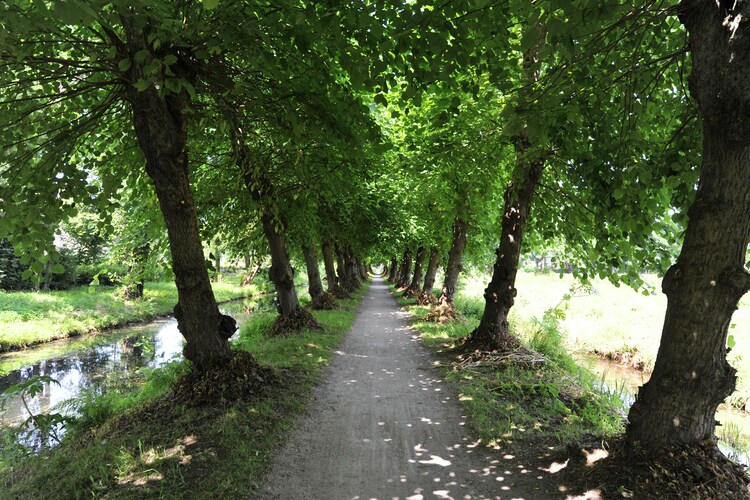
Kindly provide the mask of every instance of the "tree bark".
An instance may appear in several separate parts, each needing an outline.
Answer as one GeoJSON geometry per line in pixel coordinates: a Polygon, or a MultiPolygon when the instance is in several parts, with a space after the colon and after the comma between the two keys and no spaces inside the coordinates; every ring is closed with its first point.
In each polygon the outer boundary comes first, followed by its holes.
{"type": "Polygon", "coordinates": [[[662,288],[668,300],[660,345],[651,379],[642,386],[630,411],[625,440],[634,447],[653,452],[676,445],[691,444],[714,438],[716,408],[735,389],[736,371],[726,362],[728,325],[740,299],[750,288],[750,277],[745,270],[745,255],[750,235],[750,113],[750,43],[750,28],[745,20],[750,16],[750,3],[737,1],[734,9],[708,1],[682,1],[680,19],[687,29],[693,58],[693,68],[689,80],[691,92],[698,102],[703,121],[704,140],[701,173],[696,198],[688,213],[689,219],[680,255],[663,279],[662,288]]]}
{"type": "Polygon", "coordinates": [[[399,288],[403,288],[407,287],[410,282],[411,277],[412,263],[412,253],[411,249],[407,247],[402,258],[401,272],[398,279],[397,286],[399,288]]]}
{"type": "Polygon", "coordinates": [[[398,261],[397,257],[393,256],[391,259],[390,266],[388,272],[388,280],[392,282],[396,280],[398,271],[398,261]]]}
{"type": "Polygon", "coordinates": [[[433,247],[430,253],[430,257],[428,263],[424,278],[423,286],[421,292],[419,302],[421,304],[428,304],[434,301],[433,291],[440,258],[440,252],[437,247],[433,247]]]}
{"type": "Polygon", "coordinates": [[[420,295],[421,287],[422,269],[426,255],[425,247],[419,246],[417,252],[414,265],[413,277],[407,289],[403,295],[412,297],[420,295]]]}
{"type": "MultiPolygon", "coordinates": [[[[220,313],[213,293],[205,264],[202,243],[198,228],[196,207],[189,182],[187,149],[188,127],[186,110],[190,107],[190,98],[186,91],[161,97],[153,86],[140,92],[132,84],[143,76],[141,64],[133,64],[127,72],[126,92],[133,114],[133,123],[137,139],[146,161],[146,170],[153,183],[167,229],[172,259],[172,267],[178,292],[178,302],[174,310],[179,329],[186,341],[183,352],[199,372],[228,361],[231,356],[228,338],[236,329],[233,319],[220,313]]],[[[128,17],[123,17],[123,24],[127,41],[124,56],[134,60],[136,52],[150,49],[145,31],[136,27],[128,17]]],[[[192,77],[179,59],[171,68],[190,81],[192,77]]]]}
{"type": "Polygon", "coordinates": [[[512,337],[509,329],[508,315],[513,305],[516,294],[515,282],[519,265],[521,248],[526,224],[531,208],[532,199],[545,165],[544,159],[538,158],[528,159],[530,145],[526,137],[516,139],[516,166],[513,180],[506,189],[504,196],[504,211],[501,226],[501,236],[500,243],[496,250],[496,260],[493,267],[493,276],[484,293],[485,306],[480,323],[468,339],[469,343],[487,349],[492,349],[508,347],[512,337]]]}
{"type": "Polygon", "coordinates": [[[350,281],[348,278],[345,252],[344,251],[339,244],[335,244],[336,263],[337,275],[337,279],[340,287],[346,290],[350,285],[350,281]]]}
{"type": "Polygon", "coordinates": [[[269,273],[269,277],[274,284],[277,292],[278,302],[278,312],[282,318],[290,318],[298,314],[300,306],[293,280],[294,276],[286,247],[283,223],[279,224],[275,223],[274,218],[271,214],[264,212],[261,218],[263,229],[270,248],[272,264],[269,273]]]}
{"type": "Polygon", "coordinates": [[[452,229],[452,238],[448,262],[446,266],[444,279],[439,300],[440,303],[448,304],[452,306],[456,287],[459,275],[462,269],[462,257],[466,244],[467,231],[468,225],[467,221],[460,217],[456,217],[452,229]]]}
{"type": "Polygon", "coordinates": [[[308,289],[314,308],[316,303],[319,303],[324,294],[325,294],[319,271],[317,250],[314,246],[306,244],[301,246],[305,260],[308,278],[308,289]]]}
{"type": "Polygon", "coordinates": [[[332,292],[336,287],[338,283],[334,263],[334,253],[333,242],[329,239],[324,239],[322,246],[327,284],[327,288],[328,292],[332,292]]]}

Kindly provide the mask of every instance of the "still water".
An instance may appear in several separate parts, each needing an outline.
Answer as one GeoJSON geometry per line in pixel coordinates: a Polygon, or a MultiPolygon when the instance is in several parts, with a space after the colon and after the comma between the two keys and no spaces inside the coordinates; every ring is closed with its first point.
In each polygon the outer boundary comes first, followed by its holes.
{"type": "MultiPolygon", "coordinates": [[[[170,317],[143,324],[121,328],[108,333],[55,342],[24,351],[0,354],[0,394],[11,386],[38,376],[49,376],[60,383],[44,383],[42,393],[23,402],[20,396],[15,396],[5,402],[5,409],[0,411],[0,427],[16,426],[29,417],[28,409],[35,414],[47,413],[65,401],[78,396],[84,391],[103,392],[114,384],[124,384],[144,367],[155,368],[174,359],[181,359],[183,339],[178,329],[176,320],[170,317]]],[[[219,305],[222,312],[235,318],[239,329],[245,322],[254,308],[267,306],[247,299],[219,305]]],[[[44,443],[35,443],[35,448],[44,443]]]]}
{"type": "MultiPolygon", "coordinates": [[[[578,358],[579,363],[588,368],[597,375],[603,389],[608,392],[615,393],[622,399],[627,411],[634,402],[638,388],[649,380],[650,374],[620,365],[612,361],[593,356],[585,355],[578,358]]],[[[719,447],[725,454],[736,462],[750,467],[750,414],[743,411],[734,410],[722,404],[717,411],[716,420],[722,423],[724,428],[717,426],[716,433],[719,437],[719,447]]]]}

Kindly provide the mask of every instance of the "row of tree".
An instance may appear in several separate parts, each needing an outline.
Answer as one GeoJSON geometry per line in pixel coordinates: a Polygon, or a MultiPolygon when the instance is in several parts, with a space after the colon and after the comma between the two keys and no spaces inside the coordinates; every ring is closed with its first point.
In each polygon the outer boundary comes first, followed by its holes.
{"type": "Polygon", "coordinates": [[[436,315],[448,316],[463,260],[494,264],[482,320],[469,342],[481,348],[508,349],[515,344],[507,323],[523,241],[535,248],[563,239],[582,280],[596,275],[638,286],[643,266],[667,271],[663,287],[670,301],[653,378],[643,387],[629,417],[628,440],[651,450],[713,437],[715,407],[734,389],[734,372],[725,359],[730,315],[750,285],[744,262],[750,227],[746,121],[748,116],[746,2],[728,6],[704,0],[650,1],[640,5],[564,0],[493,2],[350,2],[345,9],[335,1],[217,2],[66,0],[52,4],[17,0],[0,5],[0,167],[1,233],[25,259],[43,265],[58,258],[51,229],[91,204],[104,215],[126,206],[133,222],[163,217],[179,299],[174,311],[186,341],[185,354],[199,372],[225,363],[232,356],[227,339],[234,325],[218,311],[205,265],[202,234],[221,235],[221,244],[242,256],[264,244],[273,259],[270,274],[279,295],[280,322],[290,327],[312,321],[299,306],[289,255],[291,247],[305,258],[315,305],[327,305],[316,266],[322,254],[330,292],[352,286],[365,275],[367,262],[389,262],[389,274],[429,303],[439,260],[446,264],[436,315]]]}

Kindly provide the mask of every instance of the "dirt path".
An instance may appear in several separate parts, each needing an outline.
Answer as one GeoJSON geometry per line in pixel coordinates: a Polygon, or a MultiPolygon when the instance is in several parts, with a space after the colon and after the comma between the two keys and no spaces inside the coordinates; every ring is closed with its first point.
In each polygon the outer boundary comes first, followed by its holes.
{"type": "Polygon", "coordinates": [[[286,444],[280,451],[258,493],[263,499],[340,499],[509,498],[537,499],[550,497],[544,491],[544,472],[526,466],[514,457],[488,449],[468,436],[455,390],[441,380],[432,355],[420,342],[407,323],[408,314],[401,311],[381,278],[377,276],[365,297],[353,328],[337,352],[324,381],[315,392],[308,412],[297,423],[286,444]]]}

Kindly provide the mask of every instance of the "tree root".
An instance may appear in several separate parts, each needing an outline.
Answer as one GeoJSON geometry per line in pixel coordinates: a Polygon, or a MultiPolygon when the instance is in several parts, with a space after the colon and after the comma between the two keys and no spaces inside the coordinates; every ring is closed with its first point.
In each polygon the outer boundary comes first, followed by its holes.
{"type": "Polygon", "coordinates": [[[511,334],[507,338],[501,339],[494,339],[488,334],[479,334],[478,329],[474,329],[468,336],[464,338],[462,343],[459,349],[463,352],[484,352],[488,353],[495,352],[499,352],[503,353],[523,351],[532,352],[522,344],[518,338],[511,334]]]}
{"type": "Polygon", "coordinates": [[[403,293],[402,297],[409,298],[415,298],[419,296],[421,290],[417,289],[407,288],[403,293]]]}
{"type": "Polygon", "coordinates": [[[337,285],[330,294],[332,294],[335,299],[345,299],[350,297],[349,292],[343,287],[339,285],[337,285]]]}
{"type": "Polygon", "coordinates": [[[181,403],[192,406],[213,405],[225,405],[247,400],[278,382],[278,377],[273,369],[260,365],[251,354],[245,351],[235,351],[228,362],[202,371],[192,371],[180,379],[174,388],[173,399],[181,403]]]}
{"type": "Polygon", "coordinates": [[[437,303],[437,298],[433,296],[435,295],[425,293],[421,293],[418,298],[417,301],[417,305],[422,305],[424,306],[429,305],[433,305],[437,303]]]}
{"type": "Polygon", "coordinates": [[[298,308],[297,311],[288,317],[278,316],[270,330],[270,335],[273,336],[285,335],[306,329],[311,330],[321,330],[322,328],[312,314],[307,310],[303,308],[298,308]]]}
{"type": "Polygon", "coordinates": [[[442,299],[426,317],[425,320],[429,322],[445,323],[450,322],[463,322],[464,318],[458,310],[456,310],[452,303],[442,299]]]}
{"type": "Polygon", "coordinates": [[[320,295],[311,301],[310,306],[313,310],[332,310],[338,307],[335,296],[331,292],[320,295]]]}
{"type": "Polygon", "coordinates": [[[593,463],[588,463],[593,453],[581,448],[574,450],[566,468],[559,479],[564,482],[569,493],[582,493],[593,488],[600,488],[603,498],[627,497],[640,498],[699,498],[704,499],[727,498],[748,498],[750,481],[743,468],[725,457],[718,449],[715,441],[704,441],[696,444],[677,447],[652,455],[628,451],[625,441],[619,440],[611,443],[605,453],[606,457],[593,463]]]}

